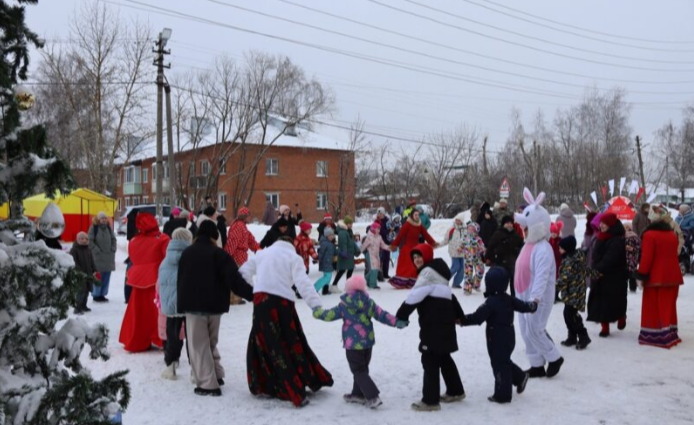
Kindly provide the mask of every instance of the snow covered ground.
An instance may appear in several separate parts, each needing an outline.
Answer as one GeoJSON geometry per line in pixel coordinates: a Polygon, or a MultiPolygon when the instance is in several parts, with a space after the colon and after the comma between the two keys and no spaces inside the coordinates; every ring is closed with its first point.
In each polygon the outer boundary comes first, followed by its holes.
{"type": "MultiPolygon", "coordinates": [[[[105,363],[92,361],[83,352],[83,361],[97,378],[118,370],[128,369],[133,399],[123,418],[124,424],[268,424],[281,421],[285,424],[313,423],[336,424],[375,423],[381,424],[455,423],[615,424],[694,423],[694,278],[688,276],[681,290],[678,304],[681,344],[671,350],[639,346],[637,341],[640,319],[641,293],[629,294],[628,323],[624,331],[616,331],[607,339],[598,338],[598,324],[589,323],[588,327],[593,343],[583,352],[560,347],[566,362],[556,378],[531,380],[524,394],[515,397],[510,405],[496,405],[485,400],[493,391],[493,379],[485,344],[484,327],[458,328],[459,351],[453,355],[461,374],[467,395],[464,402],[442,406],[442,412],[418,413],[410,410],[410,403],[421,398],[422,372],[418,347],[418,324],[414,316],[408,329],[400,330],[376,324],[376,343],[371,368],[373,378],[379,387],[384,404],[376,412],[342,402],[342,394],[351,390],[352,380],[341,344],[340,323],[323,323],[312,318],[310,309],[299,300],[297,307],[309,342],[324,366],[333,374],[335,385],[310,396],[311,404],[303,409],[295,409],[287,402],[255,399],[247,388],[245,355],[252,314],[252,305],[236,306],[222,318],[219,348],[227,375],[222,398],[197,397],[188,378],[189,368],[184,353],[178,381],[168,381],[159,377],[164,367],[163,352],[126,353],[117,341],[125,306],[123,302],[124,259],[127,255],[127,240],[119,238],[118,269],[112,277],[108,304],[90,303],[91,313],[83,316],[88,322],[104,322],[111,330],[110,340],[111,360],[105,363]]],[[[372,298],[393,314],[406,297],[406,292],[393,290],[386,282],[381,291],[372,291],[372,298]]],[[[561,305],[556,304],[547,330],[557,343],[566,337],[561,305]]],[[[466,296],[457,293],[465,312],[472,312],[483,300],[482,293],[466,296]]],[[[519,333],[513,360],[523,368],[529,367],[519,333]]],[[[437,240],[441,240],[451,220],[434,220],[431,231],[437,240]]],[[[334,306],[339,300],[335,294],[323,298],[325,306],[334,306]]],[[[264,226],[252,225],[251,229],[258,239],[265,233],[264,226]]],[[[311,279],[319,278],[318,266],[311,265],[311,279]]],[[[446,248],[440,248],[435,254],[449,260],[446,248]]],[[[363,234],[366,224],[357,224],[354,231],[363,234]]],[[[585,225],[584,219],[578,226],[581,232],[585,225]]]]}

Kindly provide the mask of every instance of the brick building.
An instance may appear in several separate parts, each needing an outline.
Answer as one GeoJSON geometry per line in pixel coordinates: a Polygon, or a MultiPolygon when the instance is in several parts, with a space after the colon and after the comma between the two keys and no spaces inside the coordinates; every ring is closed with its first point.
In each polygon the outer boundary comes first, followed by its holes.
{"type": "MultiPolygon", "coordinates": [[[[345,148],[343,143],[323,136],[307,129],[296,131],[292,129],[279,136],[270,147],[247,143],[244,148],[229,143],[213,144],[176,153],[175,157],[178,186],[176,204],[193,211],[199,211],[206,195],[216,201],[217,207],[229,220],[235,216],[234,199],[244,199],[243,193],[249,193],[252,185],[253,189],[249,204],[253,220],[260,220],[268,200],[277,208],[284,204],[289,205],[295,213],[298,203],[304,218],[314,223],[320,221],[327,210],[334,214],[339,200],[340,186],[344,187],[342,215],[355,213],[355,164],[354,153],[345,148]],[[223,163],[220,159],[222,151],[230,147],[236,151],[223,163]],[[251,178],[244,178],[252,169],[252,164],[257,162],[254,185],[251,178]]],[[[156,180],[155,157],[151,156],[129,162],[120,168],[117,182],[116,197],[119,202],[118,213],[123,212],[128,205],[153,204],[156,200],[156,180]]],[[[170,194],[170,182],[168,168],[165,163],[164,168],[163,192],[164,204],[168,205],[170,194]]]]}

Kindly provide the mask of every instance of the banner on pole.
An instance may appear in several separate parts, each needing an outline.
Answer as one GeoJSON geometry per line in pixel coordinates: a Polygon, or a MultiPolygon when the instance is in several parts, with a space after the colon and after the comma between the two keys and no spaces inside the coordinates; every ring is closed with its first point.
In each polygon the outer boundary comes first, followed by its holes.
{"type": "Polygon", "coordinates": [[[599,208],[597,197],[597,195],[595,191],[593,191],[590,195],[593,201],[597,208],[598,206],[599,208]]]}
{"type": "Polygon", "coordinates": [[[639,199],[645,192],[645,188],[642,188],[642,187],[638,189],[638,192],[635,199],[634,203],[637,203],[639,199]]]}
{"type": "Polygon", "coordinates": [[[657,194],[655,193],[653,193],[649,195],[646,202],[649,203],[653,202],[657,196],[657,194]]]}
{"type": "Polygon", "coordinates": [[[637,180],[632,180],[629,190],[629,195],[631,195],[637,193],[639,188],[637,180]]]}
{"type": "Polygon", "coordinates": [[[619,192],[618,194],[621,195],[626,182],[626,177],[621,177],[620,181],[619,192]]]}
{"type": "Polygon", "coordinates": [[[612,179],[608,182],[610,193],[610,197],[614,196],[615,182],[615,181],[616,180],[612,179]]]}
{"type": "Polygon", "coordinates": [[[510,185],[507,178],[504,178],[500,187],[500,198],[509,198],[510,194],[510,185]]]}

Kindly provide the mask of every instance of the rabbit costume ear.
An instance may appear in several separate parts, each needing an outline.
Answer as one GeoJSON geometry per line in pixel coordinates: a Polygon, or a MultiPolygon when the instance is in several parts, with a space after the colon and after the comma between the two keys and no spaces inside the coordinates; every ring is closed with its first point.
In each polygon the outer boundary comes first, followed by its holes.
{"type": "Polygon", "coordinates": [[[529,189],[526,186],[523,191],[523,195],[526,202],[530,205],[535,203],[535,199],[529,189]]]}
{"type": "Polygon", "coordinates": [[[535,200],[535,205],[539,206],[540,205],[541,205],[546,196],[544,192],[541,192],[537,197],[535,200]]]}

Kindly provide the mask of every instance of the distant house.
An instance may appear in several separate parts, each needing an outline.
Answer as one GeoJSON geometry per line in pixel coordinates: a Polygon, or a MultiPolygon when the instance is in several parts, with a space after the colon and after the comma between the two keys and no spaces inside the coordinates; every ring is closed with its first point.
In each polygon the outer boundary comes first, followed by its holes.
{"type": "Polygon", "coordinates": [[[686,188],[684,191],[684,201],[682,198],[682,191],[678,188],[668,187],[664,184],[659,184],[657,187],[651,184],[647,184],[646,191],[648,195],[655,193],[656,195],[654,203],[658,203],[667,204],[671,206],[676,206],[683,202],[689,204],[694,203],[694,188],[686,188]]]}
{"type": "MultiPolygon", "coordinates": [[[[247,194],[253,185],[253,192],[248,206],[254,219],[260,219],[269,200],[277,210],[280,205],[287,204],[296,212],[295,203],[299,205],[305,219],[314,222],[321,221],[327,209],[332,213],[337,202],[341,180],[344,194],[344,202],[342,215],[355,213],[355,162],[354,153],[345,148],[347,144],[312,131],[305,126],[289,127],[280,135],[285,126],[281,119],[270,119],[268,131],[273,133],[266,137],[265,145],[246,143],[242,149],[239,143],[226,142],[221,144],[209,143],[195,149],[184,150],[175,154],[177,178],[183,190],[176,196],[179,204],[195,212],[199,209],[206,196],[211,196],[216,202],[217,209],[232,219],[236,213],[233,209],[233,197],[245,187],[247,194]],[[255,176],[243,175],[254,161],[258,161],[255,176]],[[222,162],[221,152],[230,148],[235,152],[222,162]],[[279,136],[271,146],[266,146],[275,136],[279,136]]],[[[121,213],[128,206],[155,202],[157,176],[154,155],[150,155],[124,164],[118,171],[116,196],[121,213]]],[[[164,203],[168,205],[170,196],[170,181],[168,168],[165,164],[162,183],[164,203]]]]}

